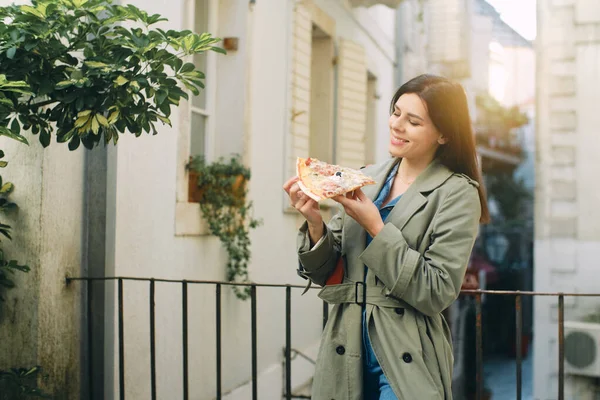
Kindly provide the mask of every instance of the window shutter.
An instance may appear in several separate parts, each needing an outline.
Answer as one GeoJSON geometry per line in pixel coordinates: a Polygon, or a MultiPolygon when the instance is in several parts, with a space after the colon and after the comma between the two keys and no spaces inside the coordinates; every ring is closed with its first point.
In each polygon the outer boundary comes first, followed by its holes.
{"type": "Polygon", "coordinates": [[[357,44],[347,40],[342,40],[339,45],[338,62],[338,87],[337,92],[338,106],[336,136],[336,163],[346,167],[359,168],[365,165],[366,145],[366,134],[372,135],[376,132],[366,132],[367,114],[367,77],[366,56],[364,48],[357,44]]]}
{"type": "Polygon", "coordinates": [[[307,157],[309,152],[310,121],[311,77],[312,39],[312,22],[310,12],[303,5],[298,3],[295,7],[294,18],[292,64],[292,75],[291,83],[292,93],[291,104],[290,154],[288,165],[288,176],[294,176],[296,172],[295,166],[297,157],[307,157]]]}

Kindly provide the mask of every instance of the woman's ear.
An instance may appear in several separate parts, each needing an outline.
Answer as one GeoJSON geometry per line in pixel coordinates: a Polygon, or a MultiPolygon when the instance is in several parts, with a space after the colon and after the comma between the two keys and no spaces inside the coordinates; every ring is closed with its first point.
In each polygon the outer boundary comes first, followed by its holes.
{"type": "Polygon", "coordinates": [[[438,139],[438,143],[441,145],[443,145],[447,143],[447,139],[444,136],[440,135],[438,139]]]}

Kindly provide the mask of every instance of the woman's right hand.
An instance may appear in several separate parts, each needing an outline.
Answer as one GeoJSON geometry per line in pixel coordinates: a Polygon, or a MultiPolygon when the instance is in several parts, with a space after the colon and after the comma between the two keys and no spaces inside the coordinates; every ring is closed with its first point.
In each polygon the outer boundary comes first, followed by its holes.
{"type": "Polygon", "coordinates": [[[290,199],[290,205],[300,212],[307,221],[311,238],[315,242],[319,240],[323,233],[323,220],[318,203],[304,193],[303,193],[298,184],[299,177],[292,177],[283,186],[284,191],[287,193],[290,199]]]}

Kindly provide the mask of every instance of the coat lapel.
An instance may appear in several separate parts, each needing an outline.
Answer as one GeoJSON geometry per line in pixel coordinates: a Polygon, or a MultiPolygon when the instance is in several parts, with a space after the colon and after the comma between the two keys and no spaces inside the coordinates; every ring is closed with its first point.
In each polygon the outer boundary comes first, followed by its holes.
{"type": "Polygon", "coordinates": [[[450,170],[435,159],[417,178],[399,200],[390,213],[387,220],[392,221],[401,231],[413,215],[427,203],[427,197],[423,194],[433,190],[438,187],[448,179],[453,174],[450,170]]]}
{"type": "MultiPolygon", "coordinates": [[[[358,259],[358,255],[362,253],[366,246],[366,232],[356,221],[347,216],[344,226],[343,240],[344,245],[344,254],[348,260],[353,260],[358,259]]],[[[388,175],[392,169],[399,160],[394,158],[382,165],[376,170],[372,172],[367,171],[366,174],[372,177],[377,183],[373,185],[366,186],[362,188],[363,191],[368,198],[374,201],[383,186],[388,175]]],[[[364,281],[364,268],[355,269],[350,267],[349,271],[349,279],[356,281],[364,281]]]]}
{"type": "Polygon", "coordinates": [[[378,194],[381,190],[385,183],[386,179],[393,168],[399,161],[399,159],[395,158],[389,161],[382,166],[378,171],[375,171],[375,176],[372,178],[377,182],[375,185],[371,185],[363,187],[363,191],[367,197],[374,201],[378,194]]]}
{"type": "MultiPolygon", "coordinates": [[[[412,216],[428,202],[425,193],[432,191],[448,179],[453,173],[438,161],[433,161],[418,177],[402,196],[389,215],[386,221],[393,222],[399,229],[403,229],[412,216]]],[[[348,216],[345,220],[343,238],[344,248],[343,252],[348,260],[358,260],[358,256],[363,252],[366,246],[366,231],[355,221],[348,216]]],[[[394,158],[369,174],[376,180],[377,184],[364,187],[363,191],[367,197],[374,201],[382,188],[388,175],[399,159],[394,158]]],[[[354,281],[363,281],[364,268],[348,268],[348,278],[354,281]]]]}

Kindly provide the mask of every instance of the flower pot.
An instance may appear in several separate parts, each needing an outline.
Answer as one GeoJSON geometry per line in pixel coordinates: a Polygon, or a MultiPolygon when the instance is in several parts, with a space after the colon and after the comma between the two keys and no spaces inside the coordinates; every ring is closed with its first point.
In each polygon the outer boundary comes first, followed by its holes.
{"type": "MultiPolygon", "coordinates": [[[[188,202],[197,203],[201,203],[206,187],[198,186],[198,178],[200,175],[200,173],[190,170],[188,172],[188,202]]],[[[234,197],[238,200],[240,204],[243,204],[245,197],[246,180],[243,175],[237,175],[234,182],[231,186],[229,190],[232,192],[234,197]]]]}

